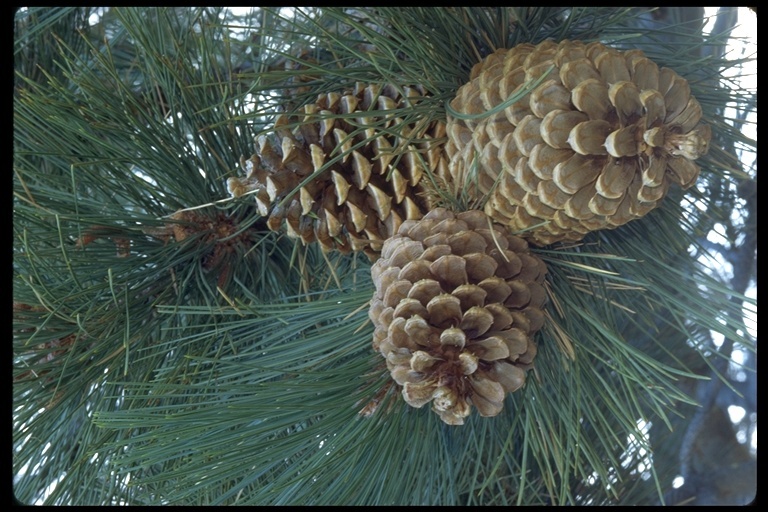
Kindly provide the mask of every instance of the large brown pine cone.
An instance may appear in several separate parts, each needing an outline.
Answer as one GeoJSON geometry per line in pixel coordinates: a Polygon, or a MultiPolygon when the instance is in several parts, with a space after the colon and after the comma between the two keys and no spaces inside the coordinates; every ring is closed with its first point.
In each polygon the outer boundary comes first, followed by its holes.
{"type": "Polygon", "coordinates": [[[448,424],[463,424],[473,405],[482,416],[496,416],[502,409],[505,396],[523,385],[537,351],[532,335],[544,324],[543,308],[547,298],[543,283],[546,271],[545,263],[529,251],[527,242],[511,234],[508,228],[493,223],[483,212],[476,210],[456,214],[439,207],[417,221],[405,221],[395,235],[384,243],[380,259],[372,266],[372,276],[376,287],[368,315],[375,325],[373,345],[385,358],[393,379],[401,386],[404,398],[410,406],[419,407],[431,402],[434,411],[448,424]]]}
{"type": "Polygon", "coordinates": [[[610,229],[640,217],[657,206],[673,182],[687,189],[694,184],[701,169],[693,161],[706,152],[711,135],[709,126],[699,124],[703,112],[697,100],[691,96],[688,82],[669,68],[660,68],[639,50],[621,52],[598,43],[544,41],[538,45],[524,44],[492,53],[472,70],[470,82],[461,87],[451,105],[453,111],[478,117],[466,120],[450,117],[447,123],[449,168],[445,181],[476,200],[487,200],[484,211],[496,221],[508,225],[537,246],[564,240],[578,241],[591,230],[610,229]],[[545,74],[543,81],[534,90],[495,115],[481,116],[545,74]]]}
{"type": "Polygon", "coordinates": [[[395,233],[404,220],[421,218],[428,208],[421,181],[426,169],[436,172],[438,167],[447,165],[442,153],[446,127],[442,122],[405,124],[401,109],[415,103],[425,92],[417,88],[404,88],[405,98],[391,86],[359,85],[354,91],[345,94],[331,93],[319,96],[316,103],[304,106],[304,117],[284,115],[277,116],[275,135],[256,137],[256,153],[246,162],[247,178],[229,178],[228,185],[231,194],[238,196],[254,190],[261,214],[267,216],[270,229],[278,231],[286,220],[288,233],[307,243],[317,240],[326,250],[337,249],[343,252],[363,250],[375,259],[385,240],[395,233]],[[383,130],[390,130],[401,135],[396,137],[383,130]],[[382,111],[378,116],[365,111],[382,111]]]}

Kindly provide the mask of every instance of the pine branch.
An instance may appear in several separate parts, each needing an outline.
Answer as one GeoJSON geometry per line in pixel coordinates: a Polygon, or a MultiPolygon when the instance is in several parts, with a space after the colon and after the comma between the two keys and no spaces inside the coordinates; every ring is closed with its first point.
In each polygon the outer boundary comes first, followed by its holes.
{"type": "MultiPolygon", "coordinates": [[[[237,20],[218,8],[107,9],[97,25],[77,31],[81,11],[35,11],[18,20],[17,49],[31,60],[17,66],[14,105],[14,490],[20,501],[65,504],[593,504],[650,503],[664,494],[679,469],[678,462],[651,465],[645,455],[665,442],[680,447],[680,430],[656,436],[693,410],[693,384],[728,358],[710,360],[710,330],[753,350],[741,316],[747,272],[734,283],[719,283],[688,253],[698,238],[730,213],[739,198],[730,183],[749,176],[729,149],[735,141],[754,148],[717,110],[730,99],[744,105],[753,95],[710,80],[731,64],[719,56],[690,58],[725,42],[724,34],[682,36],[675,42],[656,43],[682,26],[700,26],[699,18],[663,29],[638,27],[635,21],[648,14],[626,8],[543,8],[257,9],[237,20]],[[505,398],[503,413],[492,418],[470,417],[460,429],[446,426],[431,411],[406,405],[382,358],[371,349],[373,329],[366,313],[373,289],[368,258],[323,251],[269,231],[251,196],[229,199],[226,184],[254,149],[254,136],[292,128],[273,125],[279,113],[301,112],[321,94],[351,90],[357,82],[424,87],[428,93],[412,108],[396,112],[409,122],[381,128],[382,136],[407,138],[397,126],[445,120],[445,106],[479,60],[497,49],[548,38],[598,40],[647,49],[654,59],[683,73],[701,72],[692,85],[718,140],[703,166],[701,187],[685,197],[672,195],[654,212],[617,230],[592,234],[581,243],[535,250],[550,268],[547,283],[552,303],[546,327],[537,336],[538,355],[527,386],[505,398]]],[[[749,212],[739,247],[746,261],[755,261],[755,200],[745,178],[741,198],[749,212]]]]}

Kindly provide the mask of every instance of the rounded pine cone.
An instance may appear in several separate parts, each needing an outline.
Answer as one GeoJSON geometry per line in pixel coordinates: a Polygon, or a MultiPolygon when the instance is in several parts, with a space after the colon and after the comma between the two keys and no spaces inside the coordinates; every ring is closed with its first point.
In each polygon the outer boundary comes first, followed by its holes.
{"type": "Polygon", "coordinates": [[[245,178],[229,178],[228,189],[236,197],[254,190],[260,213],[268,218],[268,227],[276,232],[286,222],[289,235],[299,237],[305,244],[318,240],[324,249],[346,252],[363,250],[372,258],[377,257],[384,241],[396,232],[404,220],[421,218],[427,210],[427,197],[423,193],[421,181],[426,169],[434,172],[448,164],[441,153],[444,142],[445,128],[442,122],[401,125],[405,123],[396,110],[413,104],[426,94],[420,88],[403,88],[404,98],[392,86],[358,85],[353,92],[344,94],[332,93],[319,95],[316,104],[305,105],[303,116],[279,115],[276,121],[274,136],[257,136],[255,154],[244,164],[248,173],[245,178]],[[384,133],[384,129],[393,129],[400,137],[384,133]],[[378,118],[365,111],[382,111],[378,118]],[[345,118],[340,115],[361,114],[345,118]]]}
{"type": "Polygon", "coordinates": [[[686,188],[693,185],[701,169],[693,161],[706,153],[711,136],[710,126],[698,124],[703,114],[698,101],[691,96],[688,82],[669,68],[660,68],[637,49],[623,52],[599,44],[565,40],[559,43],[549,41],[497,50],[473,68],[470,82],[461,87],[451,105],[455,112],[477,116],[467,120],[449,117],[447,153],[450,163],[445,181],[477,200],[487,199],[484,211],[496,221],[509,226],[532,243],[543,246],[557,241],[577,241],[596,229],[610,229],[640,217],[659,205],[672,182],[686,188]],[[497,114],[483,117],[483,113],[494,108],[546,73],[542,81],[535,89],[497,114]]]}
{"type": "Polygon", "coordinates": [[[531,337],[544,323],[543,308],[547,298],[543,283],[546,271],[545,263],[529,251],[527,241],[511,234],[508,228],[495,224],[481,211],[476,210],[455,214],[447,209],[437,208],[418,221],[405,221],[395,235],[384,243],[380,259],[371,267],[375,289],[368,315],[375,325],[373,346],[384,358],[393,379],[401,386],[404,400],[413,407],[421,407],[430,402],[433,409],[446,424],[462,425],[474,404],[481,416],[496,416],[502,409],[505,396],[521,387],[538,351],[531,337]]]}

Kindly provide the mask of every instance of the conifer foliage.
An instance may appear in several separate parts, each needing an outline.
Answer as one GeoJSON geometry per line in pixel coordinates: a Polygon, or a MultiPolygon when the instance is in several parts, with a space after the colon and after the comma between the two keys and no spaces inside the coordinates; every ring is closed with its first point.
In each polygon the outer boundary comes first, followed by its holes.
{"type": "MultiPolygon", "coordinates": [[[[754,458],[716,416],[702,416],[696,400],[712,410],[716,389],[697,384],[708,377],[724,389],[741,389],[730,353],[739,350],[749,377],[756,347],[743,318],[757,304],[744,295],[752,273],[725,282],[701,264],[700,253],[716,250],[705,239],[714,226],[725,226],[729,242],[751,270],[754,256],[755,169],[745,169],[736,155],[755,146],[724,113],[725,104],[737,105],[737,118],[753,110],[752,95],[720,77],[743,61],[723,58],[727,30],[702,35],[700,16],[659,29],[651,24],[666,10],[599,8],[408,8],[254,8],[241,15],[224,8],[26,8],[16,11],[14,44],[13,283],[13,491],[19,502],[82,505],[436,505],[649,504],[704,500],[720,476],[701,461],[701,440],[716,430],[739,477],[714,502],[743,503],[754,458]],[[672,492],[677,475],[684,475],[692,496],[672,492]]],[[[727,399],[748,408],[749,387],[727,399]]]]}

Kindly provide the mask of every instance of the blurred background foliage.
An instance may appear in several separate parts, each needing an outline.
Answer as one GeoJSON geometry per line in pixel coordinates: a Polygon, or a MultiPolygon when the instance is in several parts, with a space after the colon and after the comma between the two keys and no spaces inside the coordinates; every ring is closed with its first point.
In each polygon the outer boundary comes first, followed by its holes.
{"type": "Polygon", "coordinates": [[[756,257],[756,138],[743,128],[756,123],[756,91],[738,81],[757,52],[735,55],[726,51],[737,9],[721,8],[708,32],[703,8],[529,8],[21,8],[14,19],[13,302],[13,495],[21,503],[95,505],[124,504],[446,505],[553,504],[742,504],[753,500],[756,488],[756,302],[754,296],[756,257]],[[253,153],[253,136],[270,131],[275,114],[299,108],[319,95],[365,83],[422,84],[431,94],[413,114],[444,120],[445,106],[479,60],[497,48],[547,39],[599,40],[620,48],[638,48],[688,79],[715,136],[696,187],[683,196],[679,191],[645,218],[609,232],[593,233],[580,246],[552,246],[536,251],[549,265],[548,285],[553,303],[546,327],[538,336],[537,368],[524,389],[507,398],[503,413],[493,418],[472,417],[462,428],[445,426],[430,411],[405,406],[372,346],[366,306],[373,290],[367,257],[323,252],[268,230],[250,198],[229,199],[225,179],[244,173],[240,161],[253,153]],[[357,414],[376,400],[370,418],[357,414]]]}

